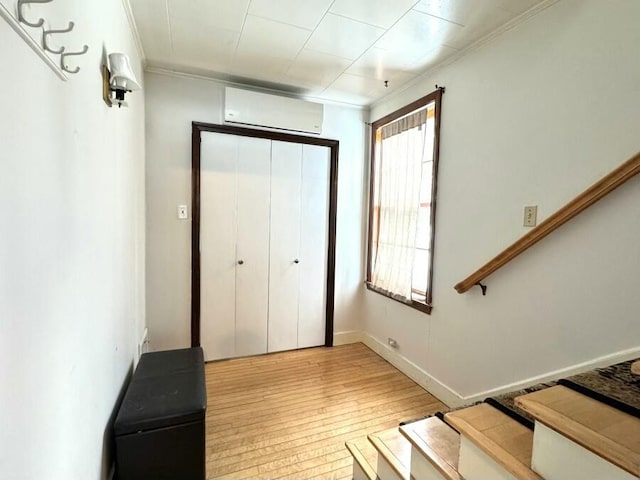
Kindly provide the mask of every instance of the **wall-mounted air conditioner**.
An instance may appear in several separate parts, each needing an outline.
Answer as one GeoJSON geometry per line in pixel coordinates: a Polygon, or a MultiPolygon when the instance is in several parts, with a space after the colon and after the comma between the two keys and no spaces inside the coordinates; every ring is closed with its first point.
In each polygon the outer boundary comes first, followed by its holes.
{"type": "Polygon", "coordinates": [[[228,87],[225,87],[225,122],[230,123],[309,133],[320,134],[322,130],[323,114],[323,104],[315,103],[301,100],[228,87]]]}

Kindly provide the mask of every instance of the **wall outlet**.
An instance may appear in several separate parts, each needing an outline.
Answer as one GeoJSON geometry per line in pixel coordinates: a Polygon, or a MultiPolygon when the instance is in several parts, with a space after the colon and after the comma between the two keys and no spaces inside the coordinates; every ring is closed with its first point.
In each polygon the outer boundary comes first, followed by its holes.
{"type": "Polygon", "coordinates": [[[537,206],[524,206],[524,215],[523,226],[528,227],[532,227],[536,226],[537,218],[537,206]]]}
{"type": "Polygon", "coordinates": [[[145,327],[143,334],[138,344],[138,359],[143,353],[147,353],[149,350],[149,342],[148,329],[149,328],[145,327]]]}
{"type": "Polygon", "coordinates": [[[188,219],[188,210],[187,205],[179,205],[178,208],[178,219],[188,219]]]}
{"type": "Polygon", "coordinates": [[[398,349],[399,347],[398,342],[394,339],[390,337],[388,337],[388,344],[391,348],[398,349]]]}

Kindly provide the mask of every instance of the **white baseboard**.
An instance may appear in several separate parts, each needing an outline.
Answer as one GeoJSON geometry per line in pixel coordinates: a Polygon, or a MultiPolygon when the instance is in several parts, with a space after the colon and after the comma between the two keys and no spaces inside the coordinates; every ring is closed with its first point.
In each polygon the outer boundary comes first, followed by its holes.
{"type": "Polygon", "coordinates": [[[363,343],[449,407],[455,408],[470,404],[494,396],[526,388],[533,385],[574,375],[595,369],[630,360],[640,357],[640,346],[630,349],[599,357],[592,360],[525,379],[520,381],[464,396],[455,391],[389,346],[366,332],[351,331],[334,333],[334,346],[360,342],[363,343]]]}
{"type": "Polygon", "coordinates": [[[334,333],[334,346],[338,346],[343,345],[356,343],[363,342],[363,332],[357,331],[349,331],[345,332],[340,332],[334,333]]]}
{"type": "Polygon", "coordinates": [[[398,352],[376,338],[367,333],[362,333],[362,342],[379,355],[397,368],[414,381],[449,407],[454,408],[465,404],[461,396],[412,362],[398,352]]]}
{"type": "Polygon", "coordinates": [[[465,403],[470,403],[494,396],[526,388],[533,385],[559,379],[589,371],[598,368],[604,367],[634,359],[640,357],[640,346],[630,349],[599,357],[585,362],[549,372],[520,381],[491,389],[464,397],[465,403]]]}

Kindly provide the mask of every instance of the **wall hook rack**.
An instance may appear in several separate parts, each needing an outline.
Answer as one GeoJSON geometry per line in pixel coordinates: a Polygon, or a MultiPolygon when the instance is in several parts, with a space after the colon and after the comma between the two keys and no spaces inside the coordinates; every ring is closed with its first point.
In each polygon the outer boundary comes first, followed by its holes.
{"type": "Polygon", "coordinates": [[[80,67],[76,67],[75,69],[71,70],[66,64],[65,60],[67,56],[78,56],[83,55],[87,53],[89,48],[87,45],[84,45],[83,50],[79,52],[65,52],[61,53],[61,67],[64,71],[69,73],[76,74],[80,71],[80,67]]]}
{"type": "Polygon", "coordinates": [[[485,296],[486,296],[487,289],[487,285],[482,284],[482,283],[479,282],[475,284],[480,287],[482,291],[482,295],[485,296]]]}
{"type": "Polygon", "coordinates": [[[18,0],[17,9],[18,7],[18,18],[20,22],[25,24],[31,27],[38,28],[44,25],[44,19],[40,18],[36,23],[32,23],[26,20],[23,14],[23,6],[27,4],[36,3],[49,3],[54,0],[18,0]]]}
{"type": "Polygon", "coordinates": [[[65,51],[65,47],[61,47],[58,51],[53,49],[48,45],[47,40],[48,35],[54,34],[67,33],[72,31],[74,27],[74,22],[70,21],[68,27],[65,29],[61,29],[57,30],[53,29],[47,30],[43,30],[43,34],[42,38],[43,44],[43,48],[47,51],[56,54],[61,54],[65,51]]]}

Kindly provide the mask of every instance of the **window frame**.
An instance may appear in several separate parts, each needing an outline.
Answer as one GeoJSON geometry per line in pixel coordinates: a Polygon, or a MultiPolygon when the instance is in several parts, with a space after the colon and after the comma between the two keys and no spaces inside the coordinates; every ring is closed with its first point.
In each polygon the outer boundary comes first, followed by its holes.
{"type": "Polygon", "coordinates": [[[388,298],[430,315],[433,307],[433,269],[434,258],[437,184],[440,144],[441,102],[444,88],[437,88],[436,90],[421,98],[375,121],[371,125],[370,137],[369,194],[369,209],[367,255],[366,284],[367,289],[388,298]],[[428,283],[424,302],[411,299],[410,303],[402,301],[377,289],[371,282],[372,270],[371,256],[373,241],[374,209],[375,168],[376,134],[377,129],[393,121],[428,105],[433,102],[435,103],[435,115],[431,199],[430,221],[431,225],[429,260],[428,283]]]}

